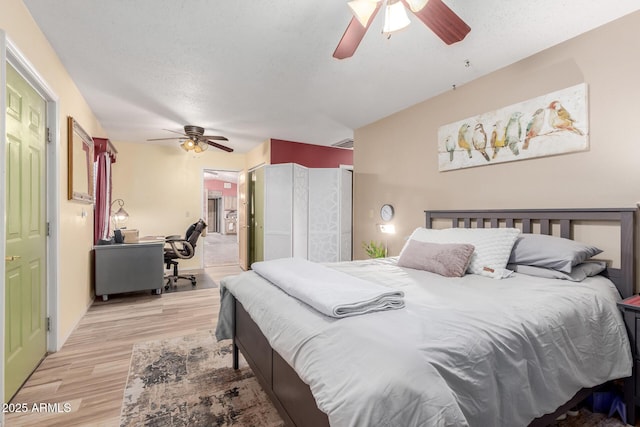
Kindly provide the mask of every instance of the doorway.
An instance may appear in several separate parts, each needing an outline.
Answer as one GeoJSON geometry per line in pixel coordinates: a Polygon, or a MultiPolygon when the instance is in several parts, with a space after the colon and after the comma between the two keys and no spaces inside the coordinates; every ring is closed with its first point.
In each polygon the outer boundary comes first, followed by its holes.
{"type": "Polygon", "coordinates": [[[204,237],[204,268],[228,265],[237,265],[239,261],[238,218],[238,182],[239,172],[235,171],[213,170],[206,169],[203,174],[203,183],[205,203],[203,217],[207,219],[207,228],[204,237]]]}

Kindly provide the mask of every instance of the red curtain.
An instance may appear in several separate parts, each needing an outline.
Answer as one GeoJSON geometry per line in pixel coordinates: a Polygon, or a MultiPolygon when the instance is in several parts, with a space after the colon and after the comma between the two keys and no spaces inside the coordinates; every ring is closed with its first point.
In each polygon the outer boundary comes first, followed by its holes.
{"type": "Polygon", "coordinates": [[[95,161],[97,165],[95,184],[94,230],[94,244],[96,244],[101,240],[108,240],[110,237],[110,209],[112,197],[111,194],[111,164],[115,162],[117,152],[108,139],[100,138],[93,138],[95,150],[95,161]]]}

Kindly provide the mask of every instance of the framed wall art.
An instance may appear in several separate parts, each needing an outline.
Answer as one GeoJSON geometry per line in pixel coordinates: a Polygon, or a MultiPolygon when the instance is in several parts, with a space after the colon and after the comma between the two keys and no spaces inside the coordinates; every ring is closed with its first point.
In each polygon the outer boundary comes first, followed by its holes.
{"type": "Polygon", "coordinates": [[[439,171],[444,171],[574,152],[588,150],[588,132],[587,85],[583,83],[490,112],[442,126],[438,129],[438,151],[439,171]]]}
{"type": "Polygon", "coordinates": [[[93,173],[94,151],[94,144],[93,140],[85,130],[80,126],[76,120],[69,116],[67,121],[68,125],[68,200],[74,200],[86,203],[93,203],[94,199],[93,190],[93,173]]]}

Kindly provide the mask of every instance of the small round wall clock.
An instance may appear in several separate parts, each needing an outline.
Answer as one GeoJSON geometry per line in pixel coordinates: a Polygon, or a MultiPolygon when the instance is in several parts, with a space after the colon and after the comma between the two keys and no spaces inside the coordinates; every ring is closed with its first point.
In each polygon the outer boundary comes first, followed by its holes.
{"type": "Polygon", "coordinates": [[[385,204],[381,207],[380,214],[381,218],[385,221],[389,221],[393,218],[394,214],[394,209],[392,205],[390,204],[385,204]]]}

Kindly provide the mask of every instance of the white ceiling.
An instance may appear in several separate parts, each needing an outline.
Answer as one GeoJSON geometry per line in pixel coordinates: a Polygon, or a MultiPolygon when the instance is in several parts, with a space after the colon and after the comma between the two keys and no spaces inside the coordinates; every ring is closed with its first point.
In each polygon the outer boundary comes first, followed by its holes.
{"type": "Polygon", "coordinates": [[[162,129],[181,130],[185,123],[204,127],[207,134],[222,134],[229,138],[227,145],[242,153],[269,138],[328,145],[353,137],[353,130],[481,76],[631,12],[640,9],[638,0],[595,1],[591,0],[444,0],[447,5],[472,27],[464,41],[448,47],[414,16],[409,27],[387,39],[380,34],[384,15],[379,13],[352,59],[336,60],[331,56],[351,17],[345,0],[212,1],[208,0],[23,0],[112,140],[146,143],[146,139],[173,136],[162,129]]]}

